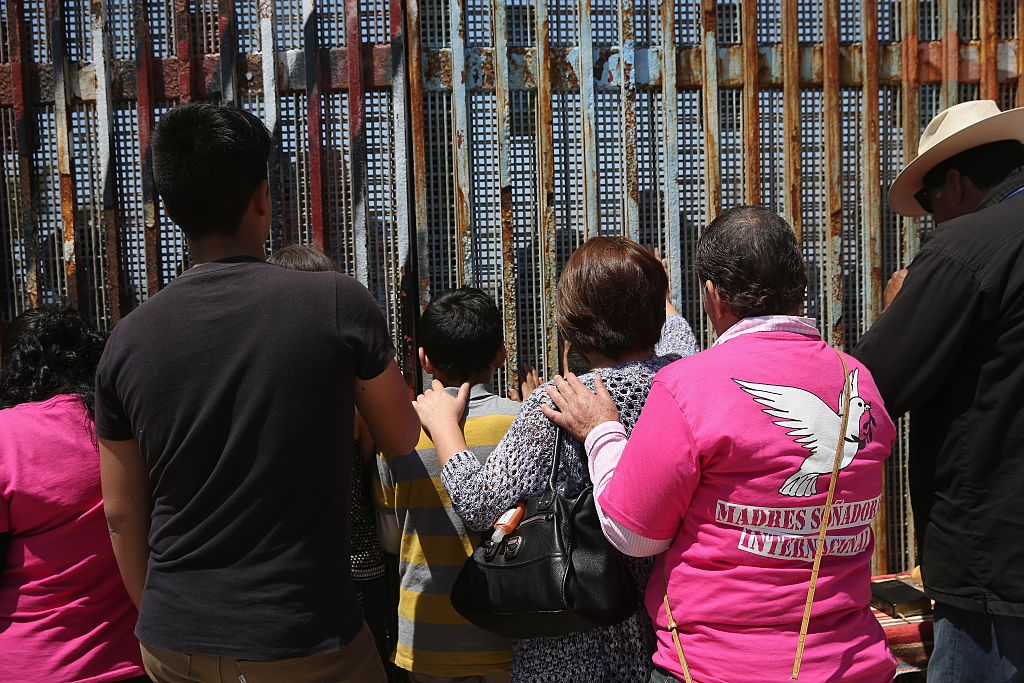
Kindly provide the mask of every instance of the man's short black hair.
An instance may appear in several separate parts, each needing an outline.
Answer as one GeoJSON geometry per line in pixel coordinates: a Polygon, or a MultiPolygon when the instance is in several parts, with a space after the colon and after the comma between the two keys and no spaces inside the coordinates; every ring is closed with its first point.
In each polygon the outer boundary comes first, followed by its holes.
{"type": "Polygon", "coordinates": [[[155,185],[170,217],[191,240],[214,234],[235,234],[255,190],[267,177],[267,163],[271,147],[271,135],[259,118],[236,107],[199,101],[175,107],[161,117],[154,131],[151,146],[155,185]]]}
{"type": "Polygon", "coordinates": [[[469,287],[464,287],[445,291],[435,296],[422,314],[417,331],[419,342],[432,364],[452,380],[462,382],[475,374],[489,369],[503,344],[503,328],[501,316],[493,299],[480,289],[469,287]]]}
{"type": "Polygon", "coordinates": [[[785,220],[773,212],[754,206],[738,206],[722,212],[703,232],[696,247],[695,266],[701,285],[710,280],[723,300],[735,315],[741,318],[756,316],[793,314],[803,310],[807,283],[805,265],[792,230],[785,220]]]}
{"type": "Polygon", "coordinates": [[[942,162],[930,170],[923,178],[923,187],[937,187],[943,184],[947,172],[955,168],[963,175],[968,177],[979,190],[987,190],[993,188],[1015,171],[1024,165],[1024,144],[1016,140],[1008,139],[978,146],[964,151],[942,162]]]}

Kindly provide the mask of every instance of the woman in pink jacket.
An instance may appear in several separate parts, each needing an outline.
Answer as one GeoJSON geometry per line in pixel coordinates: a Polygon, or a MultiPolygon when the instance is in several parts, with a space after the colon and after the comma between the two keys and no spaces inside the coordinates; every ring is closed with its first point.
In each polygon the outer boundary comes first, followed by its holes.
{"type": "Polygon", "coordinates": [[[618,549],[633,556],[658,556],[645,599],[659,639],[651,681],[693,680],[705,683],[790,680],[801,647],[800,680],[874,682],[892,679],[895,667],[882,630],[870,611],[869,565],[874,541],[871,527],[882,493],[882,469],[896,432],[868,370],[848,355],[840,355],[821,338],[813,319],[802,317],[807,281],[801,254],[789,225],[773,213],[749,206],[725,211],[704,232],[697,246],[696,269],[703,288],[705,309],[719,338],[712,348],[664,367],[656,376],[640,418],[628,439],[602,385],[596,395],[571,376],[549,391],[560,412],[547,408],[548,417],[585,441],[604,533],[618,549]],[[818,542],[827,508],[829,516],[805,644],[799,645],[818,542]],[[834,468],[839,468],[828,507],[834,468]]]}

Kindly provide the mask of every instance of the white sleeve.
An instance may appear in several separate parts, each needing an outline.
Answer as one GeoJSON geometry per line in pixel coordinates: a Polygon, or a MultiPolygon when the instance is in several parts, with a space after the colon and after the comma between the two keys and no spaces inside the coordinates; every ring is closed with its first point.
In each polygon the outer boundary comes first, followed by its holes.
{"type": "Polygon", "coordinates": [[[600,496],[612,477],[627,443],[625,428],[621,423],[608,421],[601,424],[594,428],[587,437],[585,443],[591,480],[594,488],[594,500],[603,533],[610,543],[622,553],[636,557],[646,557],[659,554],[668,549],[672,540],[658,540],[641,536],[623,526],[605,514],[599,502],[600,496]]]}

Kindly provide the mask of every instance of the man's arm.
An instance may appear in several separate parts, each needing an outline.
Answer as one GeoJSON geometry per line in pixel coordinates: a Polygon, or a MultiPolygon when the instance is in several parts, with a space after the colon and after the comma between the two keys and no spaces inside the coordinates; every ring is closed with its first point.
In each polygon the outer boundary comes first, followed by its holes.
{"type": "Polygon", "coordinates": [[[99,438],[101,481],[105,512],[114,553],[127,591],[136,608],[140,607],[147,573],[149,554],[148,536],[151,518],[151,486],[137,440],[111,441],[99,438]]]}
{"type": "Polygon", "coordinates": [[[983,290],[974,273],[954,259],[940,252],[924,252],[911,265],[889,307],[863,336],[853,352],[854,356],[866,365],[879,388],[887,410],[894,418],[919,406],[942,386],[979,319],[983,308],[983,290]]]}
{"type": "Polygon", "coordinates": [[[408,387],[396,363],[392,360],[388,367],[375,378],[367,380],[357,379],[355,396],[356,404],[372,435],[377,448],[387,453],[404,454],[414,449],[419,439],[420,431],[420,422],[411,404],[408,387]]]}

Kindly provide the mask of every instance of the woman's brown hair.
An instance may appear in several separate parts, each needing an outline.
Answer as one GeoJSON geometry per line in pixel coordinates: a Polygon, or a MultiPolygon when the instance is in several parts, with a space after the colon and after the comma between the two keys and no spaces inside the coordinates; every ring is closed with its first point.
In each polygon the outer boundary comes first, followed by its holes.
{"type": "Polygon", "coordinates": [[[558,322],[562,335],[581,352],[596,351],[614,360],[631,351],[652,349],[659,339],[665,319],[665,303],[668,286],[668,279],[662,264],[650,251],[624,237],[596,237],[587,241],[571,255],[564,268],[557,286],[558,322]]]}

